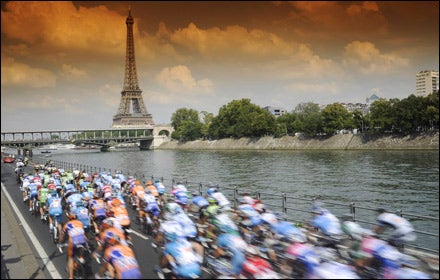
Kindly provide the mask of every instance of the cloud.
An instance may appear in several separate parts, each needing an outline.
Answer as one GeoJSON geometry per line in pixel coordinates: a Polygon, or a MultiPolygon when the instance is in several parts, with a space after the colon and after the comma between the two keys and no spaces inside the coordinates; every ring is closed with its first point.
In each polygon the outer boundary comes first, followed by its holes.
{"type": "Polygon", "coordinates": [[[87,77],[87,72],[84,70],[82,70],[71,65],[65,64],[63,64],[62,67],[61,76],[62,76],[68,80],[72,81],[76,81],[81,80],[87,77]]]}
{"type": "Polygon", "coordinates": [[[288,24],[292,26],[296,35],[305,38],[353,38],[354,35],[357,38],[367,38],[376,35],[381,35],[389,33],[388,23],[376,2],[366,1],[368,2],[351,2],[323,1],[294,1],[288,2],[292,8],[289,19],[279,21],[280,24],[288,24]]]}
{"type": "Polygon", "coordinates": [[[256,61],[270,57],[281,57],[292,52],[292,47],[275,34],[258,29],[254,29],[249,31],[245,28],[237,25],[231,26],[227,26],[224,30],[217,27],[206,29],[200,29],[194,23],[190,23],[186,28],[179,29],[170,35],[171,42],[190,51],[200,54],[204,57],[210,59],[229,60],[235,60],[237,57],[246,58],[252,57],[256,61]]]}
{"type": "Polygon", "coordinates": [[[179,93],[191,95],[200,95],[211,94],[213,91],[213,83],[208,79],[197,80],[192,76],[191,72],[187,66],[182,65],[178,65],[173,67],[167,67],[161,70],[156,76],[156,80],[160,86],[164,88],[164,89],[173,93],[179,93]]]}
{"type": "Polygon", "coordinates": [[[326,95],[330,94],[334,95],[339,94],[340,90],[336,82],[318,83],[320,82],[310,83],[304,83],[298,82],[300,83],[296,83],[286,86],[286,89],[290,91],[296,95],[302,95],[306,96],[316,94],[321,94],[326,95]]]}
{"type": "Polygon", "coordinates": [[[38,50],[42,52],[48,49],[54,50],[53,55],[61,51],[75,52],[80,50],[89,52],[110,53],[118,53],[125,48],[125,35],[126,30],[123,25],[125,21],[125,17],[114,11],[110,11],[104,5],[88,8],[82,7],[76,8],[72,2],[64,1],[58,1],[50,2],[42,1],[28,2],[12,1],[6,3],[6,7],[1,13],[2,33],[9,38],[19,40],[22,44],[33,45],[33,50],[38,50]]]}
{"type": "Polygon", "coordinates": [[[56,75],[50,71],[42,68],[34,68],[24,63],[16,62],[14,58],[6,57],[2,56],[1,67],[1,86],[15,86],[37,88],[48,88],[56,86],[56,75]]]}
{"type": "Polygon", "coordinates": [[[354,41],[346,45],[343,58],[342,63],[350,71],[354,71],[369,75],[374,74],[378,75],[385,74],[389,74],[396,71],[400,71],[402,67],[407,67],[409,63],[408,59],[404,58],[392,53],[381,53],[379,49],[378,50],[372,42],[366,42],[354,41]]]}

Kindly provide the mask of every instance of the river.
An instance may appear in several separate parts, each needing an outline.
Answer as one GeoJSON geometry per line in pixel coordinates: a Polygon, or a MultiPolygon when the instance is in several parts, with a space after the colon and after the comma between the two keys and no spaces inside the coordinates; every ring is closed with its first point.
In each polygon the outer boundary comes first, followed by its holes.
{"type": "MultiPolygon", "coordinates": [[[[157,150],[145,151],[131,150],[104,152],[97,150],[53,150],[48,158],[38,151],[34,151],[34,160],[44,161],[48,159],[56,161],[73,163],[115,171],[120,170],[127,174],[136,174],[137,178],[146,177],[162,178],[169,187],[172,179],[183,181],[191,185],[204,184],[211,182],[220,186],[236,186],[240,189],[251,189],[278,196],[284,193],[292,196],[310,198],[319,196],[323,202],[330,201],[341,203],[355,202],[360,207],[374,207],[378,205],[385,205],[392,211],[401,209],[405,213],[409,213],[438,218],[433,221],[424,221],[418,218],[410,219],[417,229],[437,234],[435,237],[418,234],[418,242],[422,242],[424,246],[438,250],[439,216],[439,150],[366,150],[348,151],[344,150],[276,151],[203,151],[157,150]]],[[[279,205],[281,199],[267,196],[269,202],[275,199],[279,205]]],[[[350,209],[346,208],[337,214],[348,213],[350,209]]],[[[374,222],[374,212],[369,212],[370,217],[374,222]]]]}

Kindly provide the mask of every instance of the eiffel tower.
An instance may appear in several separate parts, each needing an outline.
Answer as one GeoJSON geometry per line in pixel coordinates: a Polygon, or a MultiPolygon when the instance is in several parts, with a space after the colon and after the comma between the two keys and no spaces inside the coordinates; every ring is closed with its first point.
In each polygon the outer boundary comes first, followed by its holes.
{"type": "Polygon", "coordinates": [[[127,30],[126,62],[125,67],[125,74],[123,90],[121,92],[121,101],[116,116],[114,114],[112,128],[150,128],[154,126],[152,115],[147,112],[142,96],[142,92],[139,87],[137,78],[135,57],[133,33],[133,25],[134,21],[131,15],[131,9],[129,9],[129,13],[126,20],[127,30]]]}

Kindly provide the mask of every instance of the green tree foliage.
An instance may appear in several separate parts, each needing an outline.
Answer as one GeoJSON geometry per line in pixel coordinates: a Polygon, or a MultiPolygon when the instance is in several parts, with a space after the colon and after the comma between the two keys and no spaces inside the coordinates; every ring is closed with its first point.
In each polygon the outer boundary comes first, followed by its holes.
{"type": "Polygon", "coordinates": [[[217,116],[203,110],[200,114],[195,109],[179,108],[172,116],[171,123],[175,130],[171,136],[172,138],[184,141],[189,141],[202,138],[219,139],[223,138],[258,137],[269,135],[276,137],[281,137],[287,134],[292,135],[299,131],[310,137],[323,133],[333,135],[336,130],[357,128],[364,132],[375,133],[394,132],[409,133],[414,132],[439,130],[439,95],[437,91],[425,97],[412,95],[402,100],[394,98],[389,100],[383,99],[376,100],[369,108],[369,112],[365,114],[359,110],[351,113],[340,103],[334,103],[327,106],[321,111],[319,105],[311,102],[303,104],[295,109],[295,113],[287,113],[276,118],[263,108],[254,104],[248,99],[234,100],[221,107],[217,116]]]}
{"type": "Polygon", "coordinates": [[[202,115],[203,123],[202,122],[201,133],[203,138],[205,138],[209,137],[209,128],[214,118],[214,115],[211,113],[204,111],[203,110],[200,114],[202,115]]]}
{"type": "Polygon", "coordinates": [[[439,105],[438,90],[429,95],[424,97],[420,96],[411,95],[406,98],[401,100],[397,99],[389,99],[391,100],[380,99],[374,102],[370,107],[370,112],[368,116],[375,131],[382,132],[396,132],[404,134],[415,132],[438,130],[439,124],[439,105]]]}
{"type": "Polygon", "coordinates": [[[301,112],[296,113],[296,118],[293,123],[293,130],[297,132],[301,132],[308,136],[312,137],[317,135],[318,133],[322,132],[322,127],[321,114],[319,105],[311,102],[308,102],[303,108],[301,112]]]}
{"type": "Polygon", "coordinates": [[[390,131],[393,126],[393,121],[392,102],[382,98],[380,98],[372,103],[370,107],[370,115],[371,125],[374,130],[381,132],[390,131]]]}
{"type": "Polygon", "coordinates": [[[334,103],[329,105],[328,105],[322,110],[321,115],[323,125],[322,126],[323,132],[330,135],[335,134],[336,130],[349,129],[353,128],[354,123],[352,114],[340,103],[334,103]]]}
{"type": "Polygon", "coordinates": [[[218,116],[214,117],[209,130],[209,136],[214,139],[232,137],[234,138],[249,137],[260,137],[268,134],[272,134],[275,130],[275,118],[267,111],[257,105],[251,103],[250,99],[242,99],[240,100],[234,100],[220,108],[218,116]]]}
{"type": "Polygon", "coordinates": [[[361,132],[365,132],[365,131],[369,125],[369,122],[368,115],[366,115],[362,112],[358,110],[355,110],[352,114],[354,128],[358,128],[361,132]]]}
{"type": "Polygon", "coordinates": [[[291,135],[295,133],[294,127],[294,123],[297,117],[296,114],[292,113],[286,113],[276,118],[276,124],[277,128],[274,135],[276,137],[280,137],[288,135],[291,135]]]}
{"type": "Polygon", "coordinates": [[[198,139],[202,136],[201,128],[202,130],[202,124],[199,118],[199,114],[197,110],[184,108],[180,108],[172,115],[171,120],[171,125],[173,126],[174,130],[171,136],[174,139],[185,141],[190,141],[198,139]]]}
{"type": "Polygon", "coordinates": [[[439,92],[437,91],[429,95],[425,97],[424,97],[422,101],[426,110],[425,109],[422,115],[422,125],[428,130],[432,130],[439,127],[439,92]]]}
{"type": "Polygon", "coordinates": [[[421,117],[424,110],[423,109],[422,99],[414,95],[410,95],[409,97],[398,102],[394,103],[393,114],[394,118],[393,127],[393,131],[397,132],[408,133],[412,131],[420,125],[422,120],[421,117]]]}

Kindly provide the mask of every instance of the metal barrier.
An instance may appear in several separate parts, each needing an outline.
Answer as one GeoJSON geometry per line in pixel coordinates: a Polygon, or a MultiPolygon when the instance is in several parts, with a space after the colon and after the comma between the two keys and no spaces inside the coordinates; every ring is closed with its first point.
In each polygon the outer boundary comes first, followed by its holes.
{"type": "MultiPolygon", "coordinates": [[[[338,218],[350,214],[352,221],[371,226],[375,224],[374,220],[369,220],[363,217],[368,217],[373,219],[377,216],[373,213],[377,208],[365,207],[356,205],[355,202],[344,203],[320,200],[320,197],[298,197],[286,195],[285,193],[280,194],[268,193],[240,187],[236,186],[222,186],[214,185],[233,201],[235,209],[237,206],[240,198],[244,193],[257,199],[261,199],[271,210],[282,214],[285,220],[296,223],[299,226],[310,221],[311,216],[305,216],[311,214],[310,208],[313,201],[317,199],[324,203],[338,218]],[[367,210],[360,213],[357,210],[367,210]]],[[[120,172],[127,176],[131,176],[145,183],[148,180],[159,180],[165,184],[173,186],[179,183],[184,184],[190,193],[197,193],[201,195],[210,187],[214,187],[209,183],[195,182],[191,182],[186,179],[182,179],[157,177],[153,175],[149,176],[142,174],[130,173],[130,171],[114,170],[62,161],[52,160],[53,164],[57,167],[67,170],[80,170],[90,174],[103,172],[107,172],[113,174],[120,172]]],[[[417,215],[397,210],[401,217],[410,217],[434,222],[438,224],[440,218],[434,217],[417,215]]],[[[427,248],[412,244],[407,244],[406,246],[415,248],[421,250],[439,254],[439,250],[427,248]]],[[[415,230],[416,233],[428,236],[439,238],[439,234],[423,231],[415,230]]]]}

